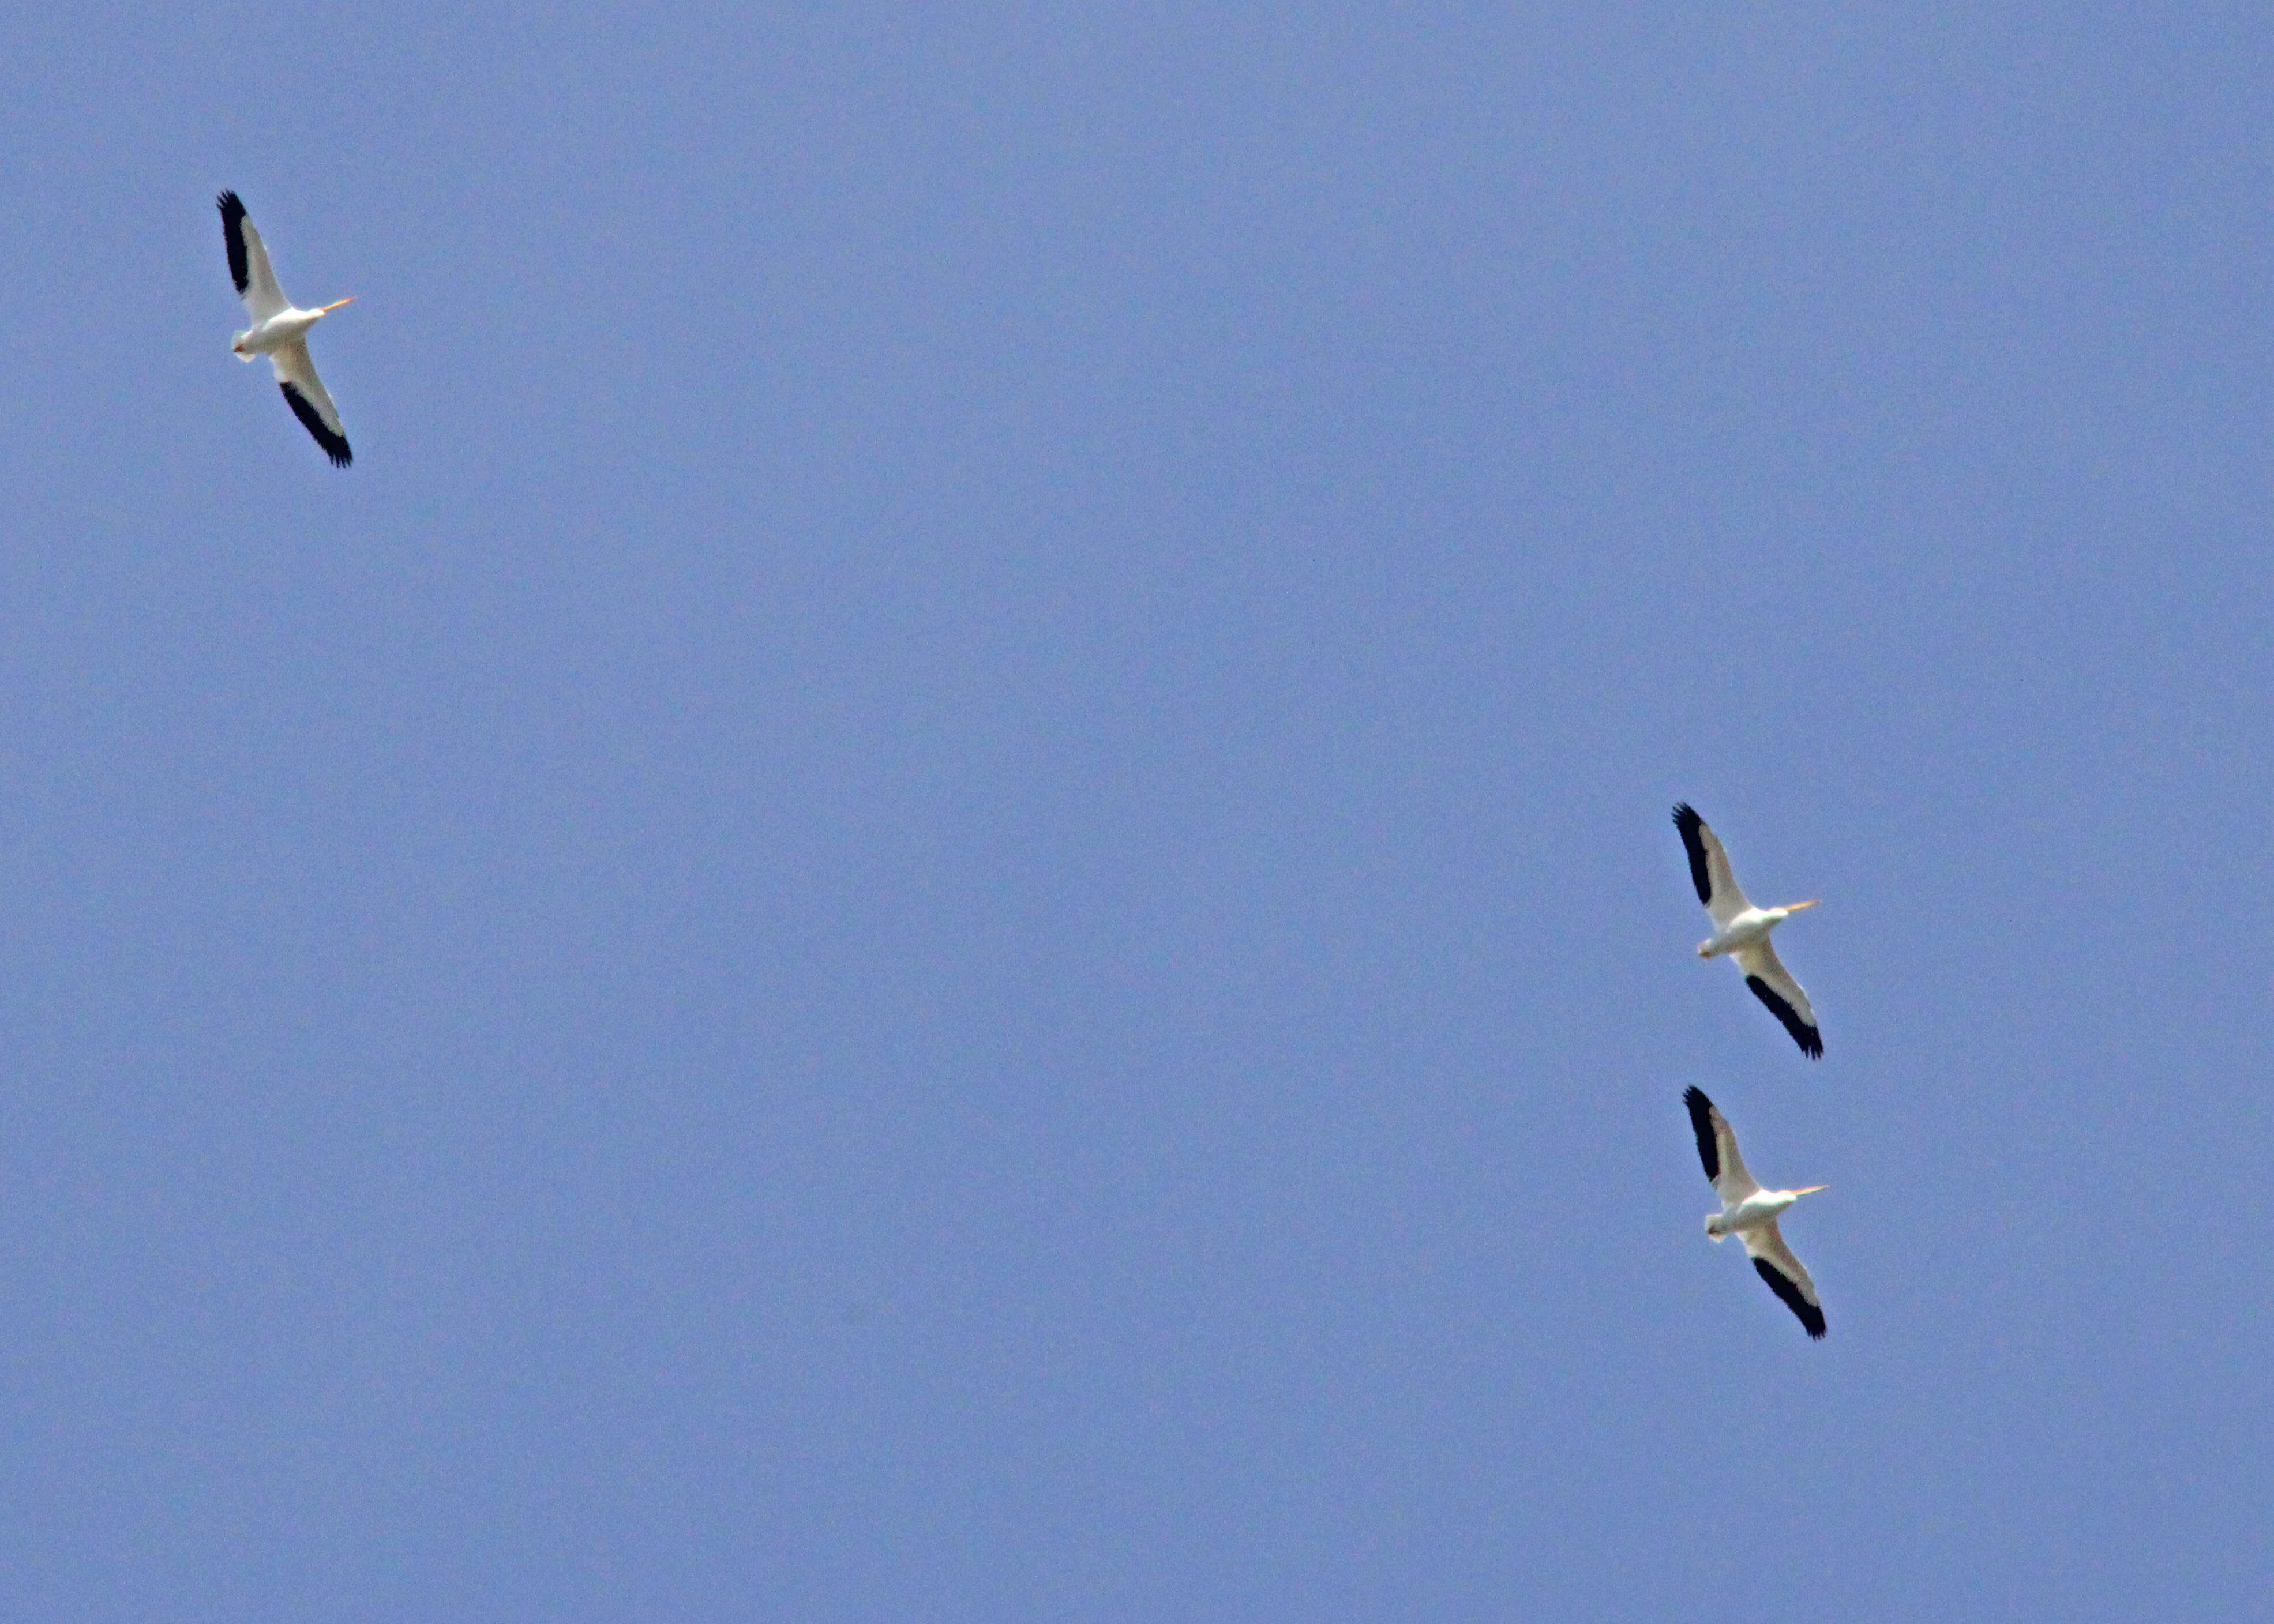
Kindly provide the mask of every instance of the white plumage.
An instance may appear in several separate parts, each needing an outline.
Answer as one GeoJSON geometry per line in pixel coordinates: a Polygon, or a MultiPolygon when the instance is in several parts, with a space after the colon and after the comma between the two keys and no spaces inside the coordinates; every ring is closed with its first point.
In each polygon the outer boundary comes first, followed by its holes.
{"type": "Polygon", "coordinates": [[[1707,1096],[1693,1086],[1683,1094],[1705,1169],[1722,1203],[1722,1211],[1706,1219],[1706,1231],[1716,1243],[1734,1233],[1739,1237],[1761,1278],[1796,1316],[1813,1340],[1826,1336],[1826,1321],[1811,1278],[1784,1242],[1776,1218],[1802,1196],[1829,1187],[1821,1185],[1796,1190],[1764,1191],[1745,1169],[1732,1130],[1707,1096]]]}
{"type": "Polygon", "coordinates": [[[1731,955],[1744,973],[1748,987],[1779,1019],[1809,1058],[1820,1058],[1823,1051],[1821,1034],[1805,992],[1781,963],[1770,941],[1770,932],[1792,914],[1818,905],[1814,899],[1769,909],[1751,906],[1736,883],[1721,841],[1687,803],[1675,805],[1672,816],[1685,846],[1697,892],[1713,921],[1715,933],[1697,949],[1700,958],[1731,955]]]}
{"type": "Polygon", "coordinates": [[[218,199],[232,279],[254,325],[234,337],[231,350],[246,363],[261,354],[269,356],[282,392],[292,410],[336,467],[348,467],[353,457],[335,407],[316,372],[305,337],[325,314],[353,300],[350,297],[314,310],[296,309],[281,291],[259,232],[247,217],[245,207],[234,192],[223,192],[218,199]]]}

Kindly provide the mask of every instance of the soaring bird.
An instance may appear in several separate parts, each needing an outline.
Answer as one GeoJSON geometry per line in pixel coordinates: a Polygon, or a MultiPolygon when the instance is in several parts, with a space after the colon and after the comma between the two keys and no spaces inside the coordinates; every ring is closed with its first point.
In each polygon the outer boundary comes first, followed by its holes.
{"type": "Polygon", "coordinates": [[[1796,1315],[1813,1340],[1826,1336],[1826,1321],[1810,1274],[1787,1246],[1778,1228],[1777,1216],[1803,1196],[1829,1187],[1821,1185],[1787,1191],[1764,1191],[1748,1172],[1740,1155],[1734,1132],[1703,1091],[1691,1086],[1683,1094],[1705,1169],[1722,1203],[1722,1210],[1705,1219],[1706,1233],[1717,1244],[1733,1232],[1740,1237],[1759,1275],[1796,1315]]]}
{"type": "Polygon", "coordinates": [[[259,354],[268,355],[282,393],[292,410],[336,467],[348,467],[353,457],[335,407],[313,368],[305,335],[326,313],[352,301],[352,297],[314,310],[295,309],[281,291],[260,235],[237,193],[224,191],[217,199],[232,278],[252,320],[252,327],[234,335],[232,351],[248,364],[259,354]]]}
{"type": "Polygon", "coordinates": [[[1818,905],[1816,898],[1770,909],[1751,906],[1736,882],[1726,853],[1716,836],[1691,807],[1684,803],[1675,806],[1672,817],[1686,847],[1696,891],[1713,922],[1714,933],[1696,950],[1702,959],[1731,954],[1744,973],[1748,987],[1783,1025],[1804,1054],[1812,1059],[1822,1057],[1823,1041],[1806,994],[1780,961],[1769,939],[1772,929],[1795,913],[1818,905]]]}

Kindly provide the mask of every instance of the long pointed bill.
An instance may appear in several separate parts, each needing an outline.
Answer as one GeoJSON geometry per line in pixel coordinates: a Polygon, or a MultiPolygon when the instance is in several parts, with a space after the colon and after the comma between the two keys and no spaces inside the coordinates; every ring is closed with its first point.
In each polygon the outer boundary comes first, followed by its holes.
{"type": "Polygon", "coordinates": [[[1782,911],[1788,914],[1796,912],[1819,905],[1820,899],[1811,899],[1784,906],[1782,911]]]}
{"type": "Polygon", "coordinates": [[[349,303],[354,302],[355,295],[320,308],[321,312],[328,312],[341,307],[349,303]]]}
{"type": "Polygon", "coordinates": [[[1791,1192],[1796,1196],[1804,1195],[1810,1193],[1818,1192],[1829,1189],[1830,1185],[1819,1185],[1796,1190],[1791,1192]]]}

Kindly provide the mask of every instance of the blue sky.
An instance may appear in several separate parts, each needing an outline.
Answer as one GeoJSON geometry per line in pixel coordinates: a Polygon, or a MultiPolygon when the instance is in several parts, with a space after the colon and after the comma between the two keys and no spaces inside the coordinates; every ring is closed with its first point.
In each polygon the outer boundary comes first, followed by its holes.
{"type": "Polygon", "coordinates": [[[543,13],[228,5],[72,8],[0,23],[16,229],[5,240],[8,545],[0,549],[0,1612],[40,1619],[1654,1619],[1719,1604],[1841,1618],[2262,1616],[2274,1605],[2267,862],[2271,26],[2259,7],[837,6],[543,13]],[[299,303],[358,296],[313,343],[358,455],[336,474],[228,338],[240,324],[211,202],[240,191],[299,303]],[[1717,964],[1666,810],[1685,799],[1714,823],[1757,898],[1826,898],[1779,936],[1826,1036],[1813,1066],[1717,964]],[[1679,1099],[1695,1083],[1722,1104],[1765,1180],[1833,1186],[1787,1222],[1832,1325],[1818,1346],[1699,1221],[1711,1206],[1679,1099]]]}

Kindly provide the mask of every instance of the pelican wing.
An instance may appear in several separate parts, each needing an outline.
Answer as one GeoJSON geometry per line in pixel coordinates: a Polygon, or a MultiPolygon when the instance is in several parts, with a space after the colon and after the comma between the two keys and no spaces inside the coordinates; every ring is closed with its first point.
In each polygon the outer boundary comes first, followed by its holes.
{"type": "Polygon", "coordinates": [[[1711,829],[1687,802],[1675,805],[1672,818],[1681,835],[1689,858],[1692,879],[1700,902],[1706,906],[1717,930],[1721,930],[1751,906],[1735,880],[1726,852],[1711,829]]]}
{"type": "Polygon", "coordinates": [[[1792,1310],[1813,1340],[1826,1335],[1826,1321],[1811,1278],[1784,1242],[1775,1221],[1738,1231],[1756,1269],[1773,1291],[1792,1310]]]}
{"type": "Polygon", "coordinates": [[[249,219],[241,199],[232,192],[225,192],[218,197],[232,280],[256,327],[290,307],[278,285],[260,234],[249,219]]]}
{"type": "Polygon", "coordinates": [[[1683,1100],[1689,1111],[1705,1172],[1727,1208],[1734,1207],[1760,1189],[1743,1164],[1734,1132],[1712,1101],[1701,1090],[1694,1086],[1686,1089],[1683,1100]]]}
{"type": "Polygon", "coordinates": [[[270,353],[281,389],[290,408],[336,467],[347,467],[353,457],[335,405],[315,372],[304,338],[283,345],[270,353]]]}
{"type": "Polygon", "coordinates": [[[1760,1001],[1775,1014],[1804,1054],[1812,1059],[1822,1057],[1823,1043],[1813,1011],[1804,991],[1781,964],[1770,943],[1765,940],[1734,955],[1746,977],[1746,983],[1760,1001]]]}

